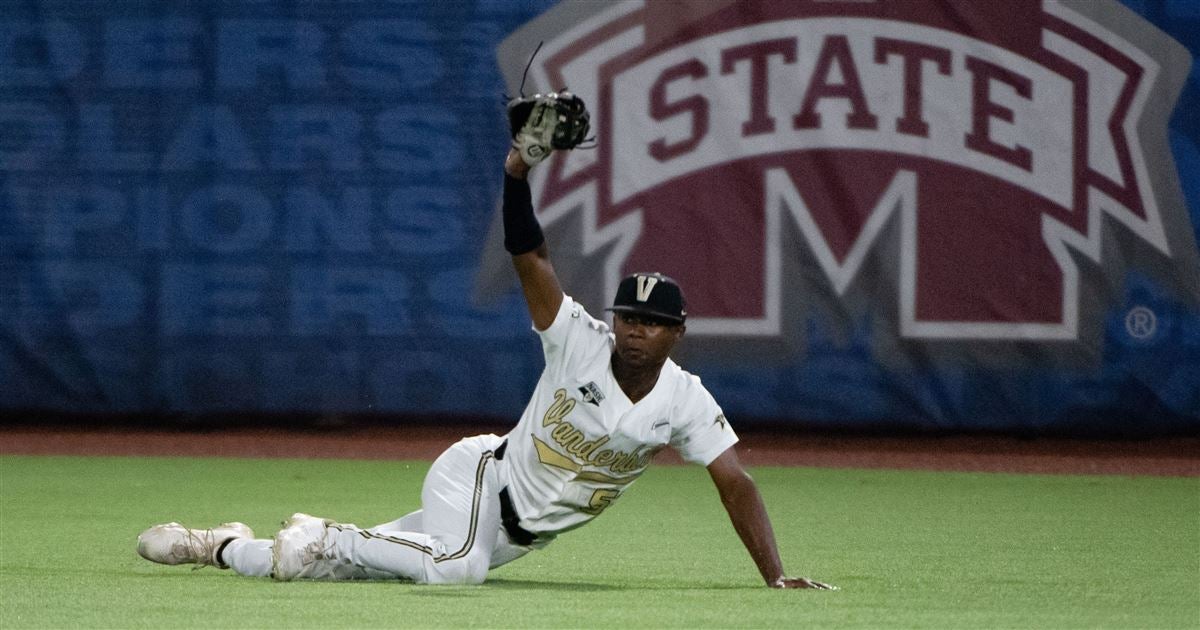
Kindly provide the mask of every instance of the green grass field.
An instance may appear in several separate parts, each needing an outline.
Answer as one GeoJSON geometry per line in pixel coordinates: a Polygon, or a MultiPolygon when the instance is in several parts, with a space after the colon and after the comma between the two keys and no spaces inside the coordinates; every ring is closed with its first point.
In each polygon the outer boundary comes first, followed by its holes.
{"type": "Polygon", "coordinates": [[[401,462],[0,456],[0,627],[504,627],[645,627],[1200,628],[1200,479],[1099,476],[1053,476],[766,468],[753,469],[771,513],[788,570],[842,586],[840,592],[773,591],[761,586],[752,563],[734,534],[702,468],[653,467],[622,501],[589,526],[563,536],[547,549],[494,571],[483,587],[425,587],[393,582],[323,583],[241,578],[227,571],[153,565],[135,556],[135,536],[147,525],[172,520],[195,525],[242,519],[265,538],[295,510],[368,526],[413,510],[427,462],[401,462]]]}

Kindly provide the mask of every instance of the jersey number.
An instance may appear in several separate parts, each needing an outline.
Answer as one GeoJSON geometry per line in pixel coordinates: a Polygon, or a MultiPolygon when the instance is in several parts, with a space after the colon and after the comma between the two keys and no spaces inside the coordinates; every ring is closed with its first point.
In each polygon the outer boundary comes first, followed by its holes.
{"type": "Polygon", "coordinates": [[[585,511],[592,514],[598,514],[611,505],[620,492],[610,489],[596,489],[589,502],[589,507],[585,511]]]}

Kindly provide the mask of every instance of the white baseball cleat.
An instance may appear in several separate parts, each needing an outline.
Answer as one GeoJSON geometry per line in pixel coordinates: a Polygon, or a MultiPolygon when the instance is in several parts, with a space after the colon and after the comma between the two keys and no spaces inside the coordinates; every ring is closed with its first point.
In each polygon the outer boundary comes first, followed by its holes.
{"type": "Polygon", "coordinates": [[[142,532],[138,537],[137,551],[140,556],[153,562],[170,565],[191,563],[203,566],[216,566],[220,568],[228,568],[217,556],[217,552],[227,540],[234,538],[254,538],[254,532],[246,525],[239,522],[225,523],[210,529],[189,529],[176,522],[171,522],[154,526],[142,532]]]}
{"type": "Polygon", "coordinates": [[[302,577],[313,577],[312,573],[316,570],[313,566],[318,561],[326,559],[326,555],[332,545],[327,542],[327,526],[332,520],[319,518],[296,512],[292,517],[283,523],[283,528],[275,535],[272,550],[272,578],[281,581],[287,581],[302,577]]]}

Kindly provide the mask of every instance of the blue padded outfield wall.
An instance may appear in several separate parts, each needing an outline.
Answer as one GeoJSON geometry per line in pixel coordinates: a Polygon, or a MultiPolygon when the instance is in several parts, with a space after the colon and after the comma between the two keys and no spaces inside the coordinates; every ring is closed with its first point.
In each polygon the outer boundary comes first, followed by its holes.
{"type": "Polygon", "coordinates": [[[541,369],[541,354],[501,242],[497,219],[502,161],[508,146],[503,94],[516,95],[532,51],[526,93],[570,87],[593,109],[594,146],[554,157],[533,172],[535,201],[564,287],[599,317],[625,272],[658,270],[679,279],[689,299],[689,329],[676,359],[703,379],[731,419],[819,427],[1149,434],[1200,430],[1200,73],[1191,58],[1200,50],[1200,4],[1189,0],[837,3],[808,1],[621,3],[496,0],[421,2],[6,2],[0,20],[0,411],[11,417],[48,413],[121,415],[298,414],[509,421],[519,417],[541,369]]]}

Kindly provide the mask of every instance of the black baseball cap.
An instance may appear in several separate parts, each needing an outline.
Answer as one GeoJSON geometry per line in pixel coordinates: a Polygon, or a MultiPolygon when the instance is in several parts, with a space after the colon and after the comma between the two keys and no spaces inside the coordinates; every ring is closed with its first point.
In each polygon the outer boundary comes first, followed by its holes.
{"type": "Polygon", "coordinates": [[[607,311],[637,313],[663,319],[676,324],[682,324],[686,318],[686,305],[681,288],[672,278],[659,273],[635,273],[625,278],[620,282],[613,305],[607,311]]]}

